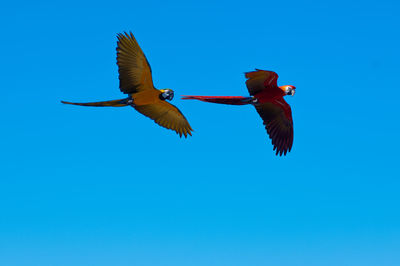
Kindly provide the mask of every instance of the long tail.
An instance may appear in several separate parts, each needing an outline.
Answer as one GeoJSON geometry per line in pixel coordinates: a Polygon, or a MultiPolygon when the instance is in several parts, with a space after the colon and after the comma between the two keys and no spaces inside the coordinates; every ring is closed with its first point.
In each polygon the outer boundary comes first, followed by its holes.
{"type": "Polygon", "coordinates": [[[222,104],[237,105],[242,105],[251,104],[253,100],[253,98],[252,97],[234,96],[201,96],[183,95],[182,99],[186,100],[189,99],[193,99],[202,101],[207,102],[222,104]]]}
{"type": "Polygon", "coordinates": [[[61,103],[66,104],[76,105],[83,106],[103,107],[121,107],[129,105],[131,105],[130,99],[128,98],[124,99],[115,100],[96,102],[82,103],[78,103],[63,101],[61,101],[61,103]]]}

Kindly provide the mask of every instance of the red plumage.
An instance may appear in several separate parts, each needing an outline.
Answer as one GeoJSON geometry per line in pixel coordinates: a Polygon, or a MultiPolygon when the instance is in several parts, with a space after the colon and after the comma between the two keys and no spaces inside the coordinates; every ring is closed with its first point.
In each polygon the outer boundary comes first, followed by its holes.
{"type": "Polygon", "coordinates": [[[287,85],[278,87],[277,82],[278,76],[275,72],[255,69],[257,70],[255,71],[245,73],[245,77],[247,78],[246,85],[250,94],[253,97],[233,96],[198,96],[186,95],[181,99],[193,99],[213,103],[235,105],[243,105],[250,104],[254,105],[261,118],[263,119],[263,123],[271,140],[277,155],[286,155],[287,152],[291,150],[293,142],[293,123],[290,105],[282,97],[286,95],[294,95],[295,90],[295,86],[287,85]]]}

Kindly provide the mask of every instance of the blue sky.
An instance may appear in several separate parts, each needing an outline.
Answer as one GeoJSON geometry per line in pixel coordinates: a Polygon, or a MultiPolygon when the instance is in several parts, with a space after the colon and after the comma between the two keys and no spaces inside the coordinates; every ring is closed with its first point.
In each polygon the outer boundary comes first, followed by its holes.
{"type": "Polygon", "coordinates": [[[214,1],[121,1],[117,2],[79,1],[14,1],[1,4],[0,79],[2,90],[0,144],[0,264],[9,266],[36,265],[139,265],[143,266],[164,265],[277,265],[281,266],[314,265],[400,265],[399,122],[400,24],[398,18],[400,4],[396,1],[256,1],[252,2],[214,1]],[[149,59],[156,88],[173,88],[177,95],[247,95],[243,72],[258,68],[276,71],[280,75],[279,84],[291,84],[297,87],[296,95],[287,99],[293,110],[295,134],[293,150],[285,157],[276,157],[259,117],[252,106],[226,106],[174,99],[173,103],[185,114],[195,131],[192,138],[181,139],[130,108],[90,108],[61,105],[59,100],[92,101],[120,98],[115,52],[116,33],[132,30],[149,59]]]}

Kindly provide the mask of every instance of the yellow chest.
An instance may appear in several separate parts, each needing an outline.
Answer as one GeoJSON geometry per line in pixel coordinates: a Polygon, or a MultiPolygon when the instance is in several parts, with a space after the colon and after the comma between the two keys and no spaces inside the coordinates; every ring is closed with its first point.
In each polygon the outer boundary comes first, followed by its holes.
{"type": "Polygon", "coordinates": [[[132,98],[134,103],[136,106],[152,104],[155,103],[160,100],[159,95],[160,95],[160,91],[154,89],[152,90],[147,90],[136,93],[131,95],[132,98]]]}

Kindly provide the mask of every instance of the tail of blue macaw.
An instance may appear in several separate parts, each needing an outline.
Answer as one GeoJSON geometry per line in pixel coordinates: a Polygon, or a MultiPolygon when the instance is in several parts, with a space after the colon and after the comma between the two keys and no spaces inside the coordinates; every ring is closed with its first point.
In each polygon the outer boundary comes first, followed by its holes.
{"type": "Polygon", "coordinates": [[[67,104],[83,106],[103,107],[121,107],[125,106],[130,105],[129,100],[129,98],[125,98],[127,99],[112,100],[108,101],[95,102],[83,103],[79,103],[71,102],[61,101],[62,103],[67,104]]]}
{"type": "Polygon", "coordinates": [[[202,101],[207,102],[222,104],[237,105],[242,105],[251,104],[253,100],[253,97],[233,96],[199,96],[187,95],[183,95],[182,99],[186,100],[189,99],[193,99],[202,101]]]}

